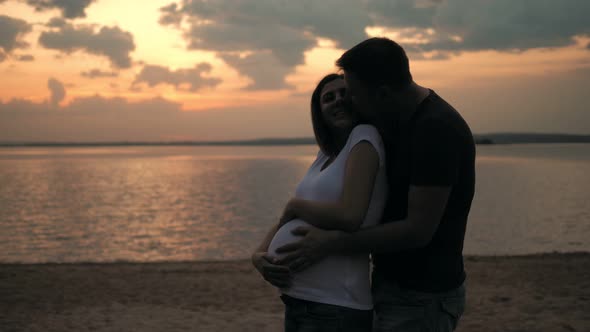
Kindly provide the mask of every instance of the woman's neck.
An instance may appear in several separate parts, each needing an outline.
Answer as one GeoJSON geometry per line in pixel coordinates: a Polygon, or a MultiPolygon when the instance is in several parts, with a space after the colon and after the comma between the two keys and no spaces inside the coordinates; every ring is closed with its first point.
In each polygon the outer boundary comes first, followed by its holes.
{"type": "Polygon", "coordinates": [[[332,135],[334,139],[334,142],[336,150],[336,154],[337,154],[343,149],[346,144],[348,137],[352,130],[352,128],[333,128],[332,131],[332,135]]]}

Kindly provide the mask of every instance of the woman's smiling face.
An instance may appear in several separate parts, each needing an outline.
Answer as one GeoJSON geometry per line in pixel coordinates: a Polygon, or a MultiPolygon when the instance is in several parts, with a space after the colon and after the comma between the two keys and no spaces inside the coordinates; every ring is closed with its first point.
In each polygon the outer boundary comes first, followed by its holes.
{"type": "Polygon", "coordinates": [[[347,129],[352,128],[357,121],[357,118],[349,104],[345,99],[346,97],[346,86],[343,79],[336,79],[324,85],[320,97],[320,104],[323,118],[326,124],[331,128],[347,129]]]}

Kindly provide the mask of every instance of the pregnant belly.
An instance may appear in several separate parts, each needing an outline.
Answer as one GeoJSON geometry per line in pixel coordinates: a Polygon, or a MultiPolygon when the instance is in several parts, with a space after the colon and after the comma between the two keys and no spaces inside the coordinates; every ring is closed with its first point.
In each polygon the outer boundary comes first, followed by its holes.
{"type": "Polygon", "coordinates": [[[300,219],[295,219],[290,221],[279,229],[274,236],[269,246],[268,250],[268,254],[273,257],[280,258],[286,255],[284,254],[281,255],[276,253],[276,249],[287,244],[299,241],[301,238],[301,236],[292,235],[291,231],[298,227],[302,226],[309,227],[315,227],[300,219]]]}

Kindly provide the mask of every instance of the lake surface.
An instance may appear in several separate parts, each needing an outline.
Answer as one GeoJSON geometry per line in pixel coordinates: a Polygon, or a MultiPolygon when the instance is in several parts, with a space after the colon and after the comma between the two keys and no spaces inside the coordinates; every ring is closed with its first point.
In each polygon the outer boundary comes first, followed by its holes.
{"type": "MultiPolygon", "coordinates": [[[[0,148],[0,263],[150,261],[221,260],[246,258],[278,217],[284,204],[293,194],[295,187],[315,157],[318,148],[308,146],[222,146],[98,147],[0,148]]],[[[590,251],[590,144],[478,145],[476,193],[465,239],[465,254],[488,255],[510,255],[549,252],[590,251]]]]}

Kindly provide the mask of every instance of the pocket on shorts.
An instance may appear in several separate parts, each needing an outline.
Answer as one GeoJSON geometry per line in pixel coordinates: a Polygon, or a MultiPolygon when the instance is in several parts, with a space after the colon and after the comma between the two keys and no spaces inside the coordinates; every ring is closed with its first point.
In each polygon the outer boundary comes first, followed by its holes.
{"type": "Polygon", "coordinates": [[[446,299],[442,301],[441,302],[441,306],[443,311],[449,315],[456,319],[460,318],[463,313],[465,309],[465,300],[461,298],[456,298],[458,299],[446,299]]]}
{"type": "Polygon", "coordinates": [[[443,327],[447,327],[440,330],[444,330],[449,329],[453,330],[457,327],[459,320],[463,313],[465,308],[465,300],[461,298],[454,298],[450,299],[446,299],[440,302],[441,310],[443,314],[448,317],[442,319],[440,323],[443,327]]]}

